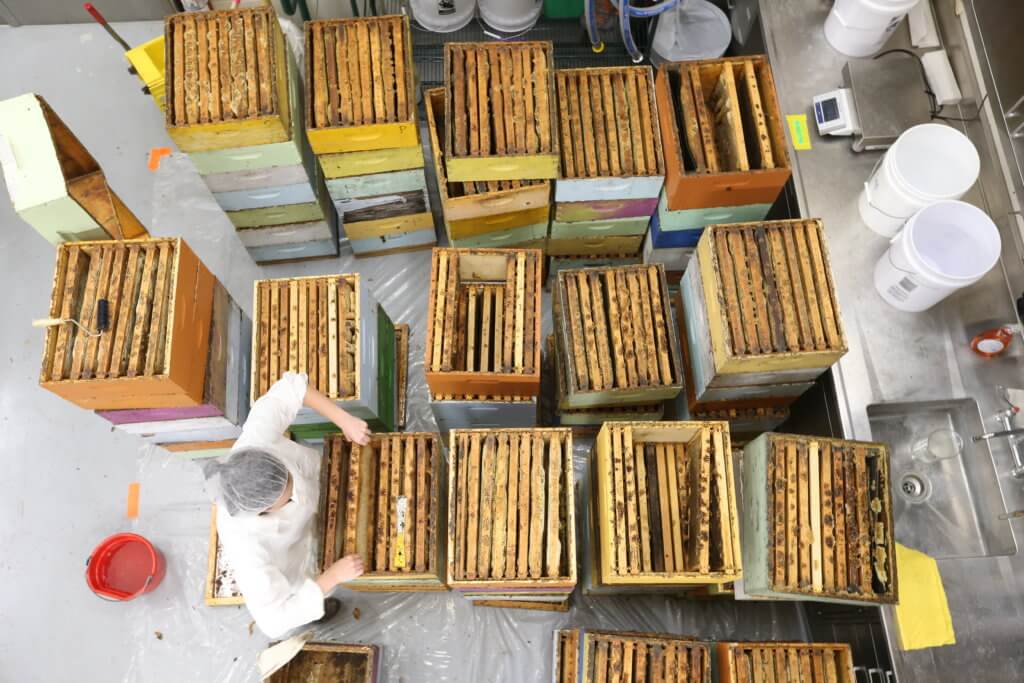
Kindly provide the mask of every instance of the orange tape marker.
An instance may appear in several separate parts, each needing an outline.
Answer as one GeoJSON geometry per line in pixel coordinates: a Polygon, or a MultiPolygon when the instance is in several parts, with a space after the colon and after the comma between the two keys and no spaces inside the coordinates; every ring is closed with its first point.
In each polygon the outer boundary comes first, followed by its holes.
{"type": "Polygon", "coordinates": [[[137,482],[129,483],[126,514],[129,519],[134,519],[138,517],[139,509],[140,483],[137,482]]]}
{"type": "Polygon", "coordinates": [[[160,161],[162,157],[170,155],[172,152],[171,148],[167,147],[160,147],[158,148],[152,148],[149,153],[148,166],[149,170],[156,171],[160,165],[160,161]]]}

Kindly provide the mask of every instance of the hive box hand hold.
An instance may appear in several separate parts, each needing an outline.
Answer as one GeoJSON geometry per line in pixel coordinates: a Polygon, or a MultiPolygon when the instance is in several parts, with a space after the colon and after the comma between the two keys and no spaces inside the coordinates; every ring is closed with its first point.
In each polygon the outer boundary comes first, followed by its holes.
{"type": "Polygon", "coordinates": [[[425,356],[426,381],[434,394],[508,396],[531,396],[539,393],[541,358],[540,326],[543,253],[534,249],[437,249],[433,253],[425,356]]]}

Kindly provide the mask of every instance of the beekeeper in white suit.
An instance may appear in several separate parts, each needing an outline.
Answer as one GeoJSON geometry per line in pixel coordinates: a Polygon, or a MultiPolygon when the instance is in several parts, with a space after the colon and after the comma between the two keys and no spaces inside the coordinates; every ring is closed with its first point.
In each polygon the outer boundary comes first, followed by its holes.
{"type": "Polygon", "coordinates": [[[300,625],[330,620],[340,609],[340,602],[329,596],[335,587],[359,577],[363,572],[362,560],[355,554],[340,559],[322,573],[315,572],[312,528],[319,500],[319,453],[283,437],[303,404],[337,425],[350,441],[366,445],[371,433],[366,423],[344,411],[308,384],[306,375],[288,372],[254,403],[241,434],[228,455],[203,465],[208,489],[217,504],[217,530],[225,557],[232,568],[246,605],[259,628],[270,638],[279,638],[300,625]]]}

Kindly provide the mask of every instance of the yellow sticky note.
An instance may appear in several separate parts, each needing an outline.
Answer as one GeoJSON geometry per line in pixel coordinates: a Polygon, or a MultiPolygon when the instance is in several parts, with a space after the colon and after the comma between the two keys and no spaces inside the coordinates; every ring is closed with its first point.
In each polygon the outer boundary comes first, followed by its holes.
{"type": "Polygon", "coordinates": [[[795,150],[810,150],[812,147],[806,114],[791,114],[786,116],[786,119],[789,127],[791,140],[795,150]]]}
{"type": "Polygon", "coordinates": [[[911,650],[955,644],[955,634],[946,596],[936,561],[930,556],[896,543],[896,560],[898,575],[905,579],[899,583],[899,604],[894,608],[898,628],[899,645],[902,650],[911,650]]]}

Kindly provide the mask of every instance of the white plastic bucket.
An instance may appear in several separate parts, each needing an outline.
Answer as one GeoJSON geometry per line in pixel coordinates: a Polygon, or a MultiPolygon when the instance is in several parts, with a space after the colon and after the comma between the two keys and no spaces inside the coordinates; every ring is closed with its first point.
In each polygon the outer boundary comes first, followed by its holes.
{"type": "Polygon", "coordinates": [[[977,150],[967,137],[953,128],[942,124],[929,123],[915,126],[903,132],[886,153],[865,185],[858,199],[858,208],[863,222],[874,231],[886,237],[892,237],[914,213],[936,201],[958,199],[964,195],[976,181],[980,168],[980,160],[977,150]]]}
{"type": "Polygon", "coordinates": [[[997,263],[1002,248],[998,229],[986,213],[973,205],[953,200],[935,203],[922,209],[909,219],[904,228],[893,240],[889,248],[877,263],[874,273],[875,288],[884,300],[897,309],[910,312],[919,312],[928,309],[954,292],[979,280],[997,263]]]}
{"type": "Polygon", "coordinates": [[[422,27],[430,31],[442,33],[456,31],[466,26],[474,17],[476,6],[476,0],[453,0],[454,11],[449,13],[441,13],[439,0],[411,0],[411,10],[414,18],[422,27]]]}
{"type": "Polygon", "coordinates": [[[906,14],[916,5],[919,0],[837,0],[825,21],[825,35],[830,45],[840,53],[854,57],[864,57],[878,52],[898,26],[906,14]]]}
{"type": "Polygon", "coordinates": [[[480,15],[484,22],[489,26],[504,33],[517,33],[525,31],[534,26],[541,14],[543,7],[543,0],[479,0],[480,15]]]}

